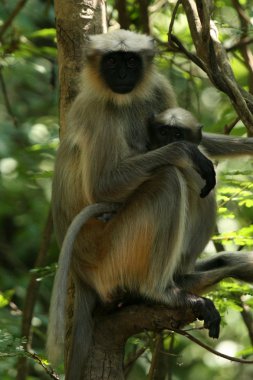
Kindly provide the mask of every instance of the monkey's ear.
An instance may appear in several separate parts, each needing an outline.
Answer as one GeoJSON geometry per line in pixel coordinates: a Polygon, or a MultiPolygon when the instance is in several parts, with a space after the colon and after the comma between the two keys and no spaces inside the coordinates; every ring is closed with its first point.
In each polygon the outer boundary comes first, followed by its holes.
{"type": "Polygon", "coordinates": [[[155,40],[152,38],[150,38],[150,44],[149,48],[145,49],[141,49],[142,54],[147,58],[153,59],[156,53],[156,49],[155,40]]]}

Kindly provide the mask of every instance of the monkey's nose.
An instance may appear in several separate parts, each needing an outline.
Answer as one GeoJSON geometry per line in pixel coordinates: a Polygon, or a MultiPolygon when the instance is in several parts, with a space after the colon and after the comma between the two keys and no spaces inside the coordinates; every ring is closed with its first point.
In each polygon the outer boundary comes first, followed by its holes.
{"type": "Polygon", "coordinates": [[[125,78],[127,74],[127,70],[123,67],[119,70],[119,77],[120,79],[124,79],[125,78]]]}

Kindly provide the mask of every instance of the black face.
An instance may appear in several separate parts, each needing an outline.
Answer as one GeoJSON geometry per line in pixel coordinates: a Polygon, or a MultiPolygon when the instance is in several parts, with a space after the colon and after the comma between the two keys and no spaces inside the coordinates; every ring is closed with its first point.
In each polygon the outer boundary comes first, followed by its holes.
{"type": "Polygon", "coordinates": [[[130,52],[114,52],[106,54],[102,57],[101,64],[100,68],[101,74],[106,83],[113,92],[121,94],[126,94],[132,91],[141,79],[143,72],[143,63],[141,58],[138,54],[130,52]]]}
{"type": "Polygon", "coordinates": [[[149,149],[155,149],[174,142],[181,141],[187,141],[196,144],[200,144],[202,136],[201,129],[202,128],[196,127],[196,131],[186,127],[173,125],[174,126],[168,125],[160,125],[152,122],[148,124],[149,140],[149,149]]]}

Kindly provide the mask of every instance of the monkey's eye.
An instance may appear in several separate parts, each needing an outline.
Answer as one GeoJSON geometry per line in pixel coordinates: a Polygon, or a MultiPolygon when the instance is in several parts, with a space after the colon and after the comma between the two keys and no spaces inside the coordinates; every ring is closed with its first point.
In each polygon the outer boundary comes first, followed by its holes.
{"type": "Polygon", "coordinates": [[[162,128],[159,128],[159,134],[162,136],[167,136],[169,133],[169,129],[166,127],[162,128]]]}
{"type": "Polygon", "coordinates": [[[174,135],[175,138],[178,139],[183,139],[184,137],[183,131],[179,129],[175,128],[174,135]]]}
{"type": "Polygon", "coordinates": [[[116,66],[117,62],[116,58],[112,56],[109,56],[105,61],[106,66],[109,68],[114,68],[116,66]]]}
{"type": "Polygon", "coordinates": [[[134,68],[136,67],[138,63],[138,59],[134,56],[132,56],[127,59],[127,64],[128,68],[134,68]]]}

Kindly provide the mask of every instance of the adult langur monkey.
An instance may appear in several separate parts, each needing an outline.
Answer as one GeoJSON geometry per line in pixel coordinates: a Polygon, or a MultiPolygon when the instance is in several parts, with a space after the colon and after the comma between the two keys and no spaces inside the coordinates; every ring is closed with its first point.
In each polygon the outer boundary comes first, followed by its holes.
{"type": "MultiPolygon", "coordinates": [[[[53,212],[56,235],[60,246],[72,220],[84,207],[97,202],[112,202],[121,205],[114,217],[106,223],[96,218],[91,218],[82,229],[75,243],[71,264],[71,268],[75,283],[75,304],[72,340],[66,375],[66,380],[79,380],[82,366],[89,346],[92,333],[92,311],[98,298],[109,303],[118,289],[139,294],[144,298],[167,304],[171,307],[191,307],[197,316],[203,319],[211,337],[218,337],[220,317],[212,302],[198,295],[225,277],[232,276],[250,282],[253,278],[253,254],[221,254],[207,261],[195,262],[213,233],[216,206],[213,192],[208,192],[215,181],[208,181],[214,174],[210,161],[201,154],[196,146],[185,141],[173,143],[151,151],[147,151],[147,121],[153,112],[157,114],[176,105],[175,96],[169,83],[155,69],[152,62],[154,54],[153,40],[149,37],[122,30],[107,34],[90,37],[86,52],[86,65],[81,75],[82,81],[79,94],[71,107],[68,126],[57,155],[53,189],[53,212]],[[201,198],[200,193],[208,184],[207,195],[201,198]]],[[[64,341],[64,313],[59,302],[66,297],[66,288],[61,287],[60,274],[56,280],[51,307],[48,346],[51,359],[55,359],[64,341]]],[[[210,156],[220,157],[241,153],[253,153],[252,140],[237,140],[203,134],[202,143],[210,156]]],[[[104,208],[100,213],[112,211],[113,204],[104,208]]],[[[62,269],[65,263],[59,263],[62,269]]]]}

